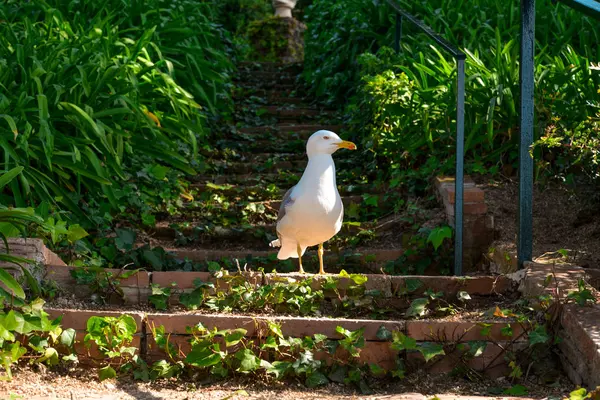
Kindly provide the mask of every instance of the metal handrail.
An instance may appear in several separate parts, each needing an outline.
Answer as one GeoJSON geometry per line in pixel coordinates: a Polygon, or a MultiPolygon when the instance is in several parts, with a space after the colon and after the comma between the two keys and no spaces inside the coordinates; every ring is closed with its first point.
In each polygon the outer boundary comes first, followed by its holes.
{"type": "Polygon", "coordinates": [[[587,15],[596,19],[600,20],[600,2],[595,0],[557,0],[572,8],[587,15]]]}
{"type": "Polygon", "coordinates": [[[396,11],[395,42],[395,51],[400,52],[400,42],[402,35],[402,23],[404,18],[411,22],[429,36],[446,51],[454,57],[457,63],[457,95],[456,122],[457,128],[455,186],[455,241],[454,245],[455,251],[454,275],[462,275],[463,253],[463,217],[464,195],[464,114],[465,82],[465,63],[466,55],[418,19],[404,10],[393,0],[385,0],[396,11]]]}

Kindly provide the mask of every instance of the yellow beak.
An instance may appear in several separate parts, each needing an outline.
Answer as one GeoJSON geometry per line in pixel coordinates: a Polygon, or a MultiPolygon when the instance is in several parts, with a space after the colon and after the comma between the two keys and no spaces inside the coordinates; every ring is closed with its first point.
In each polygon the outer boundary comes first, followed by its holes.
{"type": "Polygon", "coordinates": [[[357,147],[353,142],[347,141],[343,141],[337,144],[338,148],[343,148],[351,150],[356,150],[357,148],[357,147]]]}

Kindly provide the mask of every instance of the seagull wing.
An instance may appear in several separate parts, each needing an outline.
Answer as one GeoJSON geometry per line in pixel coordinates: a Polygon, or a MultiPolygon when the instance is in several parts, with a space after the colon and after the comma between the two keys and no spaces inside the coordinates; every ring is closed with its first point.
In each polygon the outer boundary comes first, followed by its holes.
{"type": "Polygon", "coordinates": [[[282,200],[278,213],[277,222],[278,222],[283,219],[286,213],[286,208],[289,207],[294,204],[294,199],[291,195],[293,190],[295,186],[291,188],[285,193],[285,194],[282,200]]]}

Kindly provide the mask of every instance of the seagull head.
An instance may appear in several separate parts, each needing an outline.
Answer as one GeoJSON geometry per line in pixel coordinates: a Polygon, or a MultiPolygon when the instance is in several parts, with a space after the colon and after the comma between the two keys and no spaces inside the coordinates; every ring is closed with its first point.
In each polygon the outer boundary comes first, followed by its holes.
{"type": "Polygon", "coordinates": [[[341,148],[352,150],[356,150],[357,146],[352,142],[342,140],[335,132],[324,130],[319,130],[311,135],[307,142],[306,148],[308,157],[320,154],[332,154],[336,151],[341,148]]]}

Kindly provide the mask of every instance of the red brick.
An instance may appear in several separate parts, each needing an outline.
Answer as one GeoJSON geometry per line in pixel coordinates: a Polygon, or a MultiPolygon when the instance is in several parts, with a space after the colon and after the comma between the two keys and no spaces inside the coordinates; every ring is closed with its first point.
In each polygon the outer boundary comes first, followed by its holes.
{"type": "MultiPolygon", "coordinates": [[[[54,281],[60,284],[67,285],[74,285],[75,281],[71,275],[71,270],[79,268],[79,267],[50,265],[46,267],[46,278],[54,281]]],[[[140,271],[135,274],[125,279],[119,279],[120,286],[148,287],[150,283],[149,274],[144,271],[140,271]]],[[[124,271],[120,269],[105,269],[104,272],[112,274],[113,279],[123,273],[129,271],[124,271]]]]}
{"type": "MultiPolygon", "coordinates": [[[[75,352],[78,356],[81,363],[88,364],[95,360],[101,360],[105,358],[99,350],[97,345],[92,342],[89,348],[85,345],[84,340],[87,333],[84,331],[76,331],[76,341],[74,346],[75,352]]],[[[140,353],[141,342],[141,338],[140,334],[136,334],[133,338],[129,346],[137,348],[138,354],[140,353]]]]}
{"type": "Polygon", "coordinates": [[[49,308],[44,310],[49,314],[49,318],[54,319],[62,316],[61,324],[63,328],[72,328],[78,331],[85,331],[87,326],[88,319],[93,316],[106,316],[117,317],[124,314],[132,316],[137,324],[137,333],[141,332],[143,315],[142,313],[134,311],[95,311],[81,310],[55,309],[49,308]]]}
{"type": "MultiPolygon", "coordinates": [[[[480,203],[484,202],[484,191],[479,188],[475,187],[464,187],[463,193],[463,197],[464,203],[480,203]]],[[[455,203],[455,186],[445,187],[444,191],[448,201],[451,205],[455,203]]]]}
{"type": "Polygon", "coordinates": [[[416,279],[422,282],[422,286],[417,289],[414,293],[419,294],[428,289],[436,290],[436,292],[443,291],[446,298],[454,297],[460,291],[465,291],[472,295],[489,295],[499,293],[506,293],[512,289],[512,281],[504,276],[485,276],[467,277],[445,276],[391,276],[392,292],[397,294],[405,285],[406,279],[416,279]]]}
{"type": "MultiPolygon", "coordinates": [[[[425,341],[438,340],[457,342],[455,341],[465,342],[475,340],[494,340],[499,341],[511,339],[506,337],[501,334],[501,329],[505,327],[508,323],[494,322],[490,322],[492,325],[489,337],[481,335],[482,326],[477,322],[462,322],[426,320],[416,321],[406,321],[407,336],[419,341],[425,341]]],[[[523,329],[519,323],[511,323],[513,334],[513,338],[517,338],[523,333],[523,329]]],[[[525,340],[527,336],[523,335],[520,340],[525,340]]]]}
{"type": "Polygon", "coordinates": [[[161,271],[159,272],[153,272],[151,277],[152,281],[152,284],[156,284],[162,288],[170,287],[174,283],[176,284],[175,288],[180,289],[194,289],[194,280],[198,279],[204,282],[214,282],[213,275],[209,272],[195,272],[173,271],[165,272],[161,271]]]}
{"type": "Polygon", "coordinates": [[[556,289],[558,285],[558,293],[561,298],[565,298],[570,291],[577,290],[578,286],[578,280],[585,278],[585,270],[580,267],[570,265],[550,264],[528,262],[525,263],[526,273],[523,283],[522,291],[525,296],[532,297],[536,297],[544,293],[548,293],[556,295],[556,289]],[[554,277],[548,286],[544,288],[544,283],[548,275],[554,275],[554,277]]]}
{"type": "MultiPolygon", "coordinates": [[[[463,203],[463,215],[478,215],[487,213],[487,206],[485,203],[481,203],[463,203]]],[[[455,214],[454,209],[454,204],[445,204],[446,215],[453,218],[455,214]]]]}
{"type": "Polygon", "coordinates": [[[280,323],[282,331],[285,336],[300,337],[311,336],[317,333],[326,335],[330,338],[338,339],[342,337],[334,331],[338,325],[353,331],[365,327],[364,336],[367,341],[378,341],[376,334],[381,325],[385,326],[390,331],[404,329],[404,321],[396,321],[359,320],[314,318],[288,317],[264,317],[266,318],[232,315],[198,314],[148,314],[148,323],[157,326],[164,325],[167,332],[175,334],[186,334],[186,326],[192,326],[201,323],[209,329],[216,327],[220,329],[230,329],[243,328],[248,331],[247,336],[255,336],[258,332],[257,326],[268,320],[280,323]]]}

